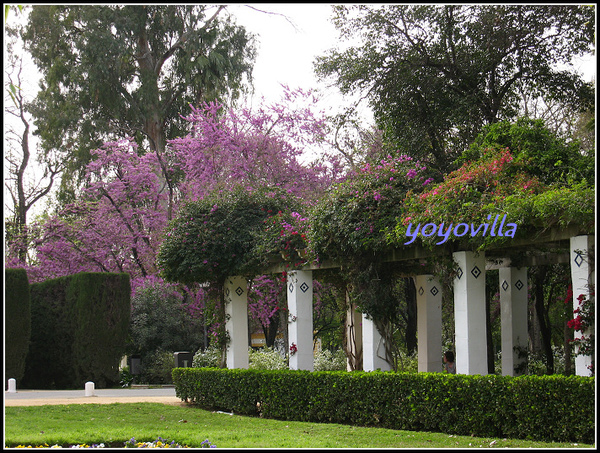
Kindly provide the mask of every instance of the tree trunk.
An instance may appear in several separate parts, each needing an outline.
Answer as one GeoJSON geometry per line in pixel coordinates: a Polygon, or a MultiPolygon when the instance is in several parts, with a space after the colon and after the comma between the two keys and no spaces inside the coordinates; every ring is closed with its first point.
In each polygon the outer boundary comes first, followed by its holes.
{"type": "Polygon", "coordinates": [[[544,303],[544,284],[547,273],[547,266],[539,266],[534,278],[535,286],[535,305],[537,317],[539,324],[541,336],[542,346],[546,359],[547,374],[554,374],[554,364],[551,343],[551,332],[550,327],[547,321],[547,312],[544,303]]]}
{"type": "Polygon", "coordinates": [[[407,324],[405,337],[407,352],[408,355],[412,355],[416,351],[417,345],[417,318],[416,287],[413,279],[409,277],[405,279],[405,295],[407,306],[407,324]]]}
{"type": "Polygon", "coordinates": [[[265,336],[265,345],[270,348],[274,347],[275,342],[277,334],[279,329],[280,319],[280,314],[278,309],[270,319],[269,317],[270,323],[266,326],[262,324],[262,329],[265,336]]]}

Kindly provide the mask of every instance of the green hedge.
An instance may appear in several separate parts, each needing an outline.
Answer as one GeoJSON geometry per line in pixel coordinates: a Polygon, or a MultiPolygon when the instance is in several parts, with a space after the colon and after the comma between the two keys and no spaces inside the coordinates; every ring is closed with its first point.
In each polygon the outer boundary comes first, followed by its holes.
{"type": "Polygon", "coordinates": [[[64,277],[30,285],[31,299],[31,341],[27,358],[24,378],[20,387],[26,388],[47,389],[51,388],[62,389],[71,387],[70,371],[72,367],[72,356],[71,351],[73,340],[73,334],[70,328],[71,322],[71,315],[66,303],[66,290],[69,279],[64,277]]]}
{"type": "Polygon", "coordinates": [[[131,292],[129,274],[83,273],[72,276],[67,292],[67,301],[73,313],[72,329],[74,334],[73,352],[74,368],[74,381],[77,387],[82,388],[87,381],[93,381],[99,389],[119,383],[119,362],[125,352],[131,309],[131,292]]]}
{"type": "Polygon", "coordinates": [[[22,388],[56,389],[83,388],[86,381],[93,381],[99,389],[119,383],[118,365],[125,348],[131,309],[129,276],[125,274],[97,273],[83,273],[31,285],[32,319],[31,343],[22,388]]]}
{"type": "Polygon", "coordinates": [[[4,309],[5,331],[5,386],[10,378],[16,379],[19,385],[24,374],[26,358],[28,352],[31,332],[31,309],[29,283],[25,269],[5,269],[5,300],[4,309]]]}
{"type": "Polygon", "coordinates": [[[291,420],[336,423],[410,430],[438,431],[450,434],[593,443],[595,433],[595,409],[594,378],[574,376],[532,376],[512,377],[491,375],[485,376],[450,375],[439,373],[343,372],[274,371],[204,368],[175,368],[173,374],[177,397],[205,408],[226,410],[241,414],[291,420]]]}

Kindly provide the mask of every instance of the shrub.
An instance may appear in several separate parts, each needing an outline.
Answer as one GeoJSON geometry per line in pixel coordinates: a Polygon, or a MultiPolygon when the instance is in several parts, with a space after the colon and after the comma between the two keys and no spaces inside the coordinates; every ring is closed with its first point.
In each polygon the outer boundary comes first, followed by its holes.
{"type": "Polygon", "coordinates": [[[314,359],[314,371],[342,371],[346,370],[347,366],[347,358],[345,353],[343,350],[339,349],[333,352],[326,349],[320,351],[315,354],[314,359]]]}
{"type": "Polygon", "coordinates": [[[169,384],[173,383],[172,378],[172,371],[175,366],[174,363],[174,355],[172,352],[161,350],[157,350],[156,352],[150,353],[142,360],[140,370],[140,382],[148,384],[169,384]]]}
{"type": "Polygon", "coordinates": [[[192,363],[192,366],[196,368],[213,367],[219,367],[221,359],[221,349],[215,345],[207,347],[204,351],[198,350],[194,355],[192,363]]]}
{"type": "Polygon", "coordinates": [[[92,381],[100,388],[111,386],[119,383],[119,362],[124,354],[131,312],[130,296],[131,292],[129,274],[93,273],[82,273],[70,276],[70,283],[67,289],[67,303],[72,311],[72,323],[70,327],[74,333],[73,353],[74,363],[74,385],[80,389],[88,381],[92,381]]]}
{"type": "Polygon", "coordinates": [[[182,295],[171,285],[158,281],[149,280],[144,285],[137,288],[132,298],[131,321],[129,325],[129,336],[127,348],[128,355],[139,355],[143,364],[147,362],[150,356],[160,350],[165,351],[196,351],[203,342],[202,320],[191,316],[187,309],[182,295]]]}
{"type": "Polygon", "coordinates": [[[6,380],[13,378],[20,382],[24,374],[26,357],[28,352],[31,332],[31,308],[29,284],[26,271],[23,269],[5,269],[5,374],[6,380]]]}
{"type": "Polygon", "coordinates": [[[65,293],[69,281],[68,277],[64,277],[30,285],[31,297],[31,341],[26,363],[25,373],[21,387],[26,388],[53,389],[65,389],[73,387],[72,378],[72,346],[74,339],[71,323],[71,316],[67,306],[65,293]]]}
{"type": "Polygon", "coordinates": [[[595,417],[594,378],[578,376],[473,376],[438,373],[348,372],[312,372],[297,370],[254,370],[202,368],[176,368],[172,371],[177,396],[205,408],[231,410],[240,414],[301,421],[338,423],[399,429],[436,431],[451,434],[496,437],[500,436],[548,441],[593,443],[595,433],[595,417]]]}
{"type": "Polygon", "coordinates": [[[130,291],[129,276],[125,274],[95,273],[83,273],[31,285],[32,319],[32,330],[30,350],[27,360],[25,377],[23,383],[24,388],[54,388],[58,389],[83,388],[85,381],[93,381],[99,389],[119,383],[119,361],[123,355],[130,315],[130,291]]]}
{"type": "Polygon", "coordinates": [[[256,350],[249,348],[249,368],[257,370],[283,370],[288,368],[288,366],[286,358],[272,348],[267,347],[256,350]]]}

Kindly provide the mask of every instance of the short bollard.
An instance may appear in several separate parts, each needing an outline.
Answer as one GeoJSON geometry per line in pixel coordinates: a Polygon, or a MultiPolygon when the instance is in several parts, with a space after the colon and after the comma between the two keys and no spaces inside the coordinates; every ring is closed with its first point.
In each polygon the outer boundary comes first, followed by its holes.
{"type": "Polygon", "coordinates": [[[94,396],[94,390],[95,386],[94,382],[87,382],[85,385],[85,396],[87,397],[91,396],[94,396]]]}
{"type": "Polygon", "coordinates": [[[8,393],[16,393],[16,379],[12,378],[11,377],[8,381],[8,393]]]}

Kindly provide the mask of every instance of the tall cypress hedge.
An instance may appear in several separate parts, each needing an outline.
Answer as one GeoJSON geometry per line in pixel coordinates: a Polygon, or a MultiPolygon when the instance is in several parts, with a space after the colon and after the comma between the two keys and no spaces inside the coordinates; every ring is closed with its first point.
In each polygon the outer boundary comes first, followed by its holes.
{"type": "Polygon", "coordinates": [[[67,292],[67,302],[73,312],[73,327],[74,341],[73,345],[74,379],[78,387],[82,388],[85,382],[92,381],[100,388],[116,384],[119,380],[119,362],[125,351],[131,310],[130,299],[130,282],[128,274],[84,273],[72,276],[67,292]]]}
{"type": "Polygon", "coordinates": [[[32,305],[32,330],[30,352],[27,361],[23,387],[28,388],[53,389],[83,388],[86,381],[92,381],[100,388],[117,384],[119,379],[118,366],[124,351],[127,336],[130,313],[130,283],[128,274],[94,273],[83,273],[31,285],[32,305]]]}
{"type": "Polygon", "coordinates": [[[18,383],[24,375],[26,359],[30,342],[31,328],[31,309],[29,283],[25,269],[5,269],[5,307],[4,311],[5,329],[5,379],[15,378],[18,383]]]}
{"type": "Polygon", "coordinates": [[[73,336],[71,326],[71,314],[67,305],[65,295],[70,278],[65,277],[31,284],[31,340],[22,387],[28,388],[51,389],[62,389],[71,387],[69,372],[72,368],[72,362],[71,349],[73,341],[73,336]]]}

